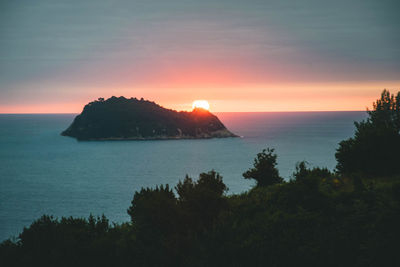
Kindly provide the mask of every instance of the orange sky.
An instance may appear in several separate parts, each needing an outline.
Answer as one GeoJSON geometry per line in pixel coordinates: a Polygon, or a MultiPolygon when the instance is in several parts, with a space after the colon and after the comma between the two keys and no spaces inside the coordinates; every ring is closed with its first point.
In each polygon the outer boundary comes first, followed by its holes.
{"type": "MultiPolygon", "coordinates": [[[[48,98],[54,97],[56,103],[28,103],[21,105],[0,105],[0,113],[79,113],[85,104],[100,97],[108,98],[112,96],[141,97],[151,100],[165,107],[180,110],[191,110],[193,101],[197,99],[205,99],[209,101],[211,112],[241,112],[286,111],[339,111],[364,110],[371,105],[377,99],[384,88],[389,89],[393,93],[398,91],[400,87],[400,81],[384,82],[375,81],[366,83],[332,83],[284,84],[280,83],[268,85],[256,85],[252,84],[238,86],[230,85],[226,87],[218,86],[219,87],[207,86],[199,87],[195,85],[176,85],[172,88],[163,86],[154,87],[150,90],[146,88],[122,88],[118,89],[100,88],[82,88],[76,91],[86,92],[78,95],[73,94],[61,99],[57,98],[57,91],[48,98]]],[[[27,99],[31,102],[35,102],[35,99],[27,99]]]]}
{"type": "Polygon", "coordinates": [[[400,90],[400,66],[398,1],[385,0],[377,1],[312,1],[270,0],[266,1],[214,0],[191,1],[169,0],[134,1],[106,0],[55,3],[45,0],[38,0],[22,5],[9,1],[0,8],[0,17],[4,18],[0,24],[0,113],[78,113],[89,102],[101,97],[119,96],[144,98],[176,110],[190,110],[193,100],[207,99],[213,112],[308,111],[365,110],[385,88],[394,93],[400,90]]]}

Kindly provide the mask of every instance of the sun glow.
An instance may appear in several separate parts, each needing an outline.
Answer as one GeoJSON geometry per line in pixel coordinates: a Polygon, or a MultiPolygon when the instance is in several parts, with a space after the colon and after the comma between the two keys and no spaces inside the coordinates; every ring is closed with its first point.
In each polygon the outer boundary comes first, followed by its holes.
{"type": "Polygon", "coordinates": [[[200,108],[207,110],[209,110],[210,106],[208,102],[209,101],[203,100],[195,100],[192,105],[192,107],[193,109],[200,108]]]}

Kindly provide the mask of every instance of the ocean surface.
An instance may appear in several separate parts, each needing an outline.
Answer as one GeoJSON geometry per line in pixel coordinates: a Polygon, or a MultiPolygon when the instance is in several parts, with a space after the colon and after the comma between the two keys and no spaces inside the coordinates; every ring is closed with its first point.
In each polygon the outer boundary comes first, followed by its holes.
{"type": "Polygon", "coordinates": [[[334,154],[339,142],[353,135],[354,131],[353,122],[366,118],[366,112],[285,112],[283,113],[216,113],[229,130],[243,137],[238,138],[199,140],[137,141],[101,141],[79,142],[72,138],[60,136],[60,132],[68,127],[75,115],[70,114],[22,115],[0,115],[0,241],[19,234],[24,227],[29,225],[43,214],[49,214],[57,217],[66,216],[86,217],[91,214],[96,215],[105,214],[112,222],[122,222],[130,220],[126,212],[135,191],[143,187],[153,187],[160,184],[169,184],[173,186],[187,174],[196,179],[199,173],[214,169],[220,172],[229,188],[229,194],[246,191],[254,185],[251,181],[243,179],[242,173],[251,167],[256,154],[266,147],[275,148],[278,155],[278,166],[281,176],[289,180],[297,162],[305,160],[312,166],[319,166],[334,169],[336,163],[334,154]]]}

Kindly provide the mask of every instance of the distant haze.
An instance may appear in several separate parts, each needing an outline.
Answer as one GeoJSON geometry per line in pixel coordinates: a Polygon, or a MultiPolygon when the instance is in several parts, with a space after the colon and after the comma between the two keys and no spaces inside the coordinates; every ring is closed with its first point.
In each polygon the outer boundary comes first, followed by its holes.
{"type": "Polygon", "coordinates": [[[298,111],[321,110],[365,110],[384,88],[394,91],[400,90],[400,0],[338,0],[332,1],[310,0],[168,0],[124,1],[120,0],[62,1],[47,0],[13,1],[2,0],[0,6],[0,113],[35,113],[80,112],[84,104],[100,97],[120,96],[144,98],[155,101],[166,107],[181,110],[189,110],[196,99],[208,99],[211,111],[298,111]]]}

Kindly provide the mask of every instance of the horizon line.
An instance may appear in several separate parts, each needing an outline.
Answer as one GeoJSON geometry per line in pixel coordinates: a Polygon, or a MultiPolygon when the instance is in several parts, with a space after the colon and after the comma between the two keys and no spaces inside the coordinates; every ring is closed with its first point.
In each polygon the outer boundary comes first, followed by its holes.
{"type": "MultiPolygon", "coordinates": [[[[367,110],[304,110],[292,111],[288,110],[290,111],[213,111],[215,112],[209,111],[212,113],[303,113],[322,112],[367,112],[367,110]]],[[[22,112],[14,113],[6,113],[0,112],[0,115],[66,115],[81,114],[81,112],[40,112],[26,113],[22,112]]],[[[186,110],[181,110],[184,111],[186,110]]]]}

